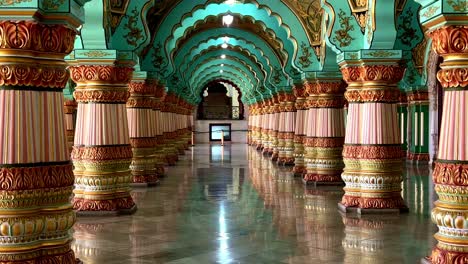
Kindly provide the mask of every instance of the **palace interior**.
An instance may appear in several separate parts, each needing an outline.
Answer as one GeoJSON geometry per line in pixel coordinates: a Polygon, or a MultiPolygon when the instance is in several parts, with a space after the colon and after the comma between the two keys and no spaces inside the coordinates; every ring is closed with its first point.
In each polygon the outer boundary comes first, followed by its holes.
{"type": "Polygon", "coordinates": [[[0,234],[0,264],[151,263],[468,263],[468,0],[133,0],[0,0],[0,234]]]}

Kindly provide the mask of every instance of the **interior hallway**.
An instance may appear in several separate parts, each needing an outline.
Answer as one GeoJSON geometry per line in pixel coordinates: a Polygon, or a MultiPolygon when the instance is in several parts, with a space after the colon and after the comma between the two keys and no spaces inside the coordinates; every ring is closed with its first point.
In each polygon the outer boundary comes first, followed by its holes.
{"type": "Polygon", "coordinates": [[[305,187],[300,178],[294,178],[289,170],[275,165],[252,147],[242,144],[225,145],[196,145],[175,167],[169,167],[166,178],[162,179],[160,185],[152,188],[133,189],[132,195],[139,209],[134,215],[115,217],[79,217],[74,227],[74,249],[77,257],[87,264],[102,263],[110,264],[121,263],[141,264],[148,263],[416,263],[430,252],[436,241],[432,237],[437,228],[430,220],[430,211],[434,195],[428,167],[407,167],[403,184],[403,196],[410,210],[409,214],[354,217],[341,215],[336,207],[343,194],[342,187],[305,187]]]}

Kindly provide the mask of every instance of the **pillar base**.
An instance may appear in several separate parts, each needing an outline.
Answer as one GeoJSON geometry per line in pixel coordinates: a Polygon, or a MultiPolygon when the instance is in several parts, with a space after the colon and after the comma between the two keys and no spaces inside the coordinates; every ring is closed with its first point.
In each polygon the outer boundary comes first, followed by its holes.
{"type": "Polygon", "coordinates": [[[309,173],[304,174],[302,181],[303,180],[304,184],[309,185],[316,185],[314,186],[321,185],[337,185],[341,186],[345,184],[342,180],[340,175],[325,175],[310,173],[309,173]]]}
{"type": "Polygon", "coordinates": [[[18,257],[18,255],[14,253],[10,253],[7,255],[1,255],[0,260],[0,264],[25,264],[48,263],[73,264],[83,264],[82,260],[75,258],[75,254],[72,249],[67,252],[61,253],[57,253],[54,255],[50,253],[57,249],[50,247],[49,248],[45,248],[30,253],[26,252],[18,253],[25,256],[25,258],[18,257]],[[41,254],[43,251],[43,255],[39,256],[36,254],[41,254]]]}
{"type": "Polygon", "coordinates": [[[77,216],[108,216],[125,215],[129,215],[135,213],[137,209],[137,207],[130,195],[129,197],[119,198],[112,200],[98,200],[74,199],[73,203],[75,212],[77,216]]]}
{"type": "Polygon", "coordinates": [[[139,176],[134,175],[133,177],[133,181],[130,185],[130,186],[135,187],[143,187],[154,186],[158,184],[159,182],[159,180],[157,176],[155,175],[137,175],[139,176]]]}
{"type": "Polygon", "coordinates": [[[339,211],[344,213],[347,214],[370,215],[374,214],[378,215],[379,214],[395,214],[408,213],[410,209],[406,206],[399,208],[381,208],[383,209],[377,208],[363,208],[347,206],[343,205],[340,201],[340,203],[338,203],[338,207],[339,211]]]}
{"type": "Polygon", "coordinates": [[[288,166],[294,166],[294,158],[293,158],[281,157],[283,158],[278,158],[277,163],[277,165],[288,166]]]}
{"type": "Polygon", "coordinates": [[[293,169],[294,176],[297,177],[304,177],[304,176],[306,172],[306,167],[304,166],[299,166],[295,165],[293,169]]]}

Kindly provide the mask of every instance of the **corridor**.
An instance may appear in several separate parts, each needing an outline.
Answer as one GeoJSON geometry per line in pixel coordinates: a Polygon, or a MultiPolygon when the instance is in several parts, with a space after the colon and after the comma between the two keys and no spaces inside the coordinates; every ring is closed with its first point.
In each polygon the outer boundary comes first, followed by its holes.
{"type": "Polygon", "coordinates": [[[134,215],[114,217],[79,217],[74,227],[74,239],[73,248],[77,257],[87,264],[104,263],[108,264],[125,263],[137,264],[154,263],[418,263],[422,257],[429,255],[436,241],[432,237],[438,228],[430,221],[430,209],[435,195],[427,167],[406,167],[404,180],[402,184],[402,194],[410,210],[408,214],[398,215],[362,216],[342,215],[336,208],[343,194],[342,187],[305,187],[300,178],[294,178],[289,169],[277,166],[252,147],[242,144],[222,145],[206,145],[195,146],[183,156],[176,166],[170,167],[158,186],[150,188],[133,188],[132,195],[139,209],[134,215]]]}

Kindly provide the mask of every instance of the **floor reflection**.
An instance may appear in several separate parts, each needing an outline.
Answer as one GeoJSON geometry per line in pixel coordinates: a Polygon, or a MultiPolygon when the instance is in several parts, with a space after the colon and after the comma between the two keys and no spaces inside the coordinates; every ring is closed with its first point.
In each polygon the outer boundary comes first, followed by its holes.
{"type": "Polygon", "coordinates": [[[138,212],[131,216],[99,218],[79,218],[75,228],[73,247],[78,257],[86,263],[279,263],[415,263],[430,252],[434,242],[432,235],[437,231],[429,218],[433,196],[432,186],[428,167],[406,167],[402,193],[411,210],[409,214],[397,216],[368,216],[362,217],[339,214],[337,204],[343,194],[342,187],[305,187],[299,179],[295,178],[290,168],[277,166],[254,149],[244,145],[199,145],[174,167],[169,168],[167,177],[156,188],[136,189],[131,193],[139,208],[138,212]]]}

